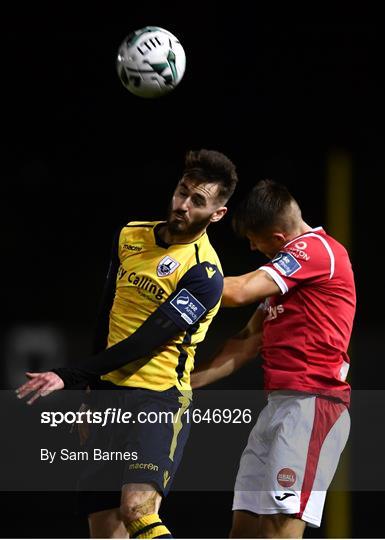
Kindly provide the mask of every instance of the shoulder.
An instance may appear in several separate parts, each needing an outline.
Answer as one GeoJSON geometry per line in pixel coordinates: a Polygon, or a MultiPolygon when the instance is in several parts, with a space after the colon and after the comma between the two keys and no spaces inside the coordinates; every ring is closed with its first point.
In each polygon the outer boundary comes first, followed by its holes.
{"type": "Polygon", "coordinates": [[[205,263],[213,265],[217,267],[222,274],[223,273],[219,257],[215,249],[212,245],[206,232],[196,244],[197,258],[197,263],[205,263]]]}
{"type": "Polygon", "coordinates": [[[128,228],[153,228],[159,223],[161,223],[158,221],[129,221],[125,226],[124,224],[123,229],[128,228]]]}
{"type": "Polygon", "coordinates": [[[203,261],[194,265],[188,269],[181,279],[179,283],[188,284],[193,284],[197,286],[214,289],[219,287],[222,291],[223,285],[223,280],[224,280],[221,268],[209,261],[203,261]]]}
{"type": "Polygon", "coordinates": [[[118,236],[121,242],[125,238],[132,236],[136,236],[145,234],[147,232],[152,231],[157,222],[148,222],[134,221],[130,221],[124,225],[119,228],[118,236]]]}
{"type": "Polygon", "coordinates": [[[290,241],[282,250],[287,253],[301,265],[305,264],[305,267],[322,267],[327,268],[331,278],[334,274],[336,253],[336,241],[325,233],[322,227],[318,227],[290,241]]]}
{"type": "Polygon", "coordinates": [[[153,243],[154,234],[153,229],[158,222],[140,221],[131,221],[121,227],[117,237],[118,248],[120,257],[123,258],[128,255],[137,253],[143,250],[143,246],[149,244],[153,243]]]}

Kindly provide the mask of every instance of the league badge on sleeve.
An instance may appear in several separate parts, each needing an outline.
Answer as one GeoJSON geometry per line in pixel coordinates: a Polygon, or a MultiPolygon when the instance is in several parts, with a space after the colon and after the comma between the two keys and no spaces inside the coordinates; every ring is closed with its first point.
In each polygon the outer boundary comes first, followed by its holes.
{"type": "Polygon", "coordinates": [[[173,259],[169,256],[166,256],[162,258],[157,267],[157,273],[158,277],[164,277],[169,275],[173,273],[180,265],[180,263],[173,259]]]}
{"type": "Polygon", "coordinates": [[[181,289],[179,293],[172,299],[171,304],[180,314],[183,319],[189,324],[192,324],[199,320],[202,315],[206,312],[206,308],[186,289],[181,289]]]}
{"type": "Polygon", "coordinates": [[[271,261],[274,267],[284,276],[288,277],[292,275],[301,268],[301,265],[296,259],[293,255],[287,252],[279,252],[271,261]]]}

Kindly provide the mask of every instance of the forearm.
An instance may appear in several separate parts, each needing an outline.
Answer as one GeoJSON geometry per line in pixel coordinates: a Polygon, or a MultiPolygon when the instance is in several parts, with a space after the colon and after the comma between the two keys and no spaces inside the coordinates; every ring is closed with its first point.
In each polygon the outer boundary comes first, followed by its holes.
{"type": "Polygon", "coordinates": [[[230,276],[225,278],[224,283],[224,287],[221,302],[221,307],[239,307],[245,304],[245,300],[242,296],[242,289],[243,285],[242,280],[242,276],[230,276]]]}
{"type": "Polygon", "coordinates": [[[197,370],[193,372],[191,379],[192,388],[197,388],[214,382],[232,374],[253,358],[259,354],[262,346],[262,335],[263,329],[264,313],[262,309],[257,309],[251,317],[246,326],[237,334],[226,341],[220,350],[211,361],[205,363],[199,366],[197,370]]]}
{"type": "Polygon", "coordinates": [[[261,340],[259,335],[254,334],[250,335],[245,329],[238,335],[226,341],[222,348],[211,361],[201,365],[192,373],[191,382],[193,388],[198,388],[213,383],[234,373],[253,358],[259,354],[261,346],[261,340]]]}
{"type": "Polygon", "coordinates": [[[96,377],[108,373],[136,360],[150,355],[158,348],[166,343],[181,331],[172,321],[158,314],[153,314],[134,334],[111,347],[101,352],[86,359],[79,360],[74,368],[59,368],[51,370],[59,375],[64,382],[66,388],[73,388],[81,386],[96,377]]]}
{"type": "Polygon", "coordinates": [[[191,378],[191,384],[193,388],[198,388],[213,383],[232,374],[235,370],[235,358],[228,356],[223,357],[220,353],[219,356],[215,356],[215,362],[208,366],[202,366],[192,373],[191,378]]]}
{"type": "Polygon", "coordinates": [[[263,270],[258,270],[239,276],[233,276],[225,277],[224,282],[224,286],[222,298],[222,307],[239,307],[248,305],[262,300],[267,297],[282,293],[280,289],[269,274],[263,270]]]}

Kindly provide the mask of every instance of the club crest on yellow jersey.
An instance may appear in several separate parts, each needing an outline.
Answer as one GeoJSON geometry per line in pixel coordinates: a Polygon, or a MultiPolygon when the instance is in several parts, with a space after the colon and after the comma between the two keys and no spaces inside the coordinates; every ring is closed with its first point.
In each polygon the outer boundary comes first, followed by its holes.
{"type": "Polygon", "coordinates": [[[180,265],[181,264],[174,259],[169,256],[166,256],[162,258],[157,267],[157,276],[159,277],[163,277],[168,276],[174,272],[180,265]]]}

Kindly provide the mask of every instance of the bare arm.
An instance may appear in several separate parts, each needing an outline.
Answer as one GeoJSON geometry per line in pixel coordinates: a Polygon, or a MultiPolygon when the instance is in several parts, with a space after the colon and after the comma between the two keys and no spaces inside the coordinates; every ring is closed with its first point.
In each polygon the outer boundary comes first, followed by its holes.
{"type": "Polygon", "coordinates": [[[224,282],[224,286],[221,307],[238,307],[247,305],[274,295],[281,294],[280,288],[269,274],[263,270],[258,270],[238,276],[225,277],[224,282]]]}
{"type": "Polygon", "coordinates": [[[212,383],[230,375],[256,356],[259,352],[262,344],[262,329],[264,314],[261,309],[257,309],[245,327],[236,335],[226,341],[218,353],[208,362],[202,364],[191,374],[191,384],[193,388],[198,388],[212,383]]]}

